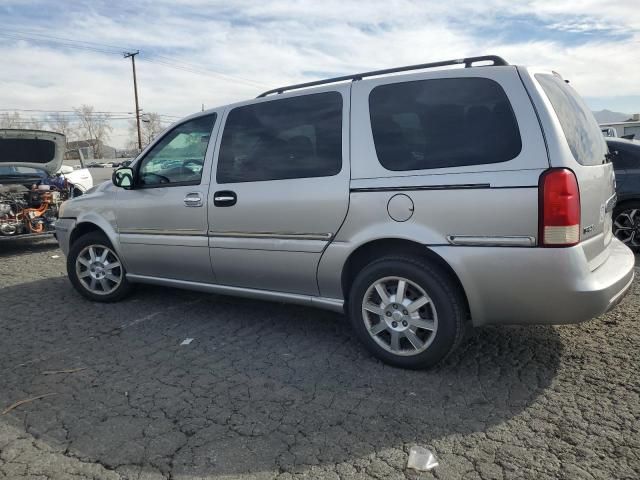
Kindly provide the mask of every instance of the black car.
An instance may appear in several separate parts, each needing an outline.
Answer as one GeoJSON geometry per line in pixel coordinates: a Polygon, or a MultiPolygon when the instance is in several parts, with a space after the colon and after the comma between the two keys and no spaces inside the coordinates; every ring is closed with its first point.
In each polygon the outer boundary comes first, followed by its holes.
{"type": "Polygon", "coordinates": [[[617,237],[636,252],[640,251],[640,142],[618,138],[606,138],[616,176],[618,202],[613,214],[613,232],[617,237]]]}

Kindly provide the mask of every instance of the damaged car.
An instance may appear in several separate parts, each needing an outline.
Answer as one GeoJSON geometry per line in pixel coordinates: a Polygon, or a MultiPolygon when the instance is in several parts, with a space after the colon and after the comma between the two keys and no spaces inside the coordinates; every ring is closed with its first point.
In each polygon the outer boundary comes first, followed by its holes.
{"type": "Polygon", "coordinates": [[[86,168],[75,170],[70,166],[63,165],[65,150],[65,136],[59,133],[45,131],[4,129],[0,131],[0,240],[11,238],[22,238],[49,234],[53,233],[60,206],[67,199],[83,194],[93,186],[92,177],[86,168]]]}

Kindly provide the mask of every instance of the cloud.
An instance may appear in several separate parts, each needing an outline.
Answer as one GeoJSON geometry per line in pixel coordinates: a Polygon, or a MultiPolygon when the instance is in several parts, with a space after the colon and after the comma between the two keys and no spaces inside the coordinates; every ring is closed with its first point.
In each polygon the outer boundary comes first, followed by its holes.
{"type": "MultiPolygon", "coordinates": [[[[130,2],[119,0],[68,3],[62,10],[56,2],[7,0],[0,9],[0,54],[2,58],[0,104],[7,108],[66,109],[86,102],[104,111],[134,111],[130,62],[118,54],[119,50],[141,49],[137,62],[141,106],[144,110],[182,116],[199,110],[202,103],[210,107],[248,98],[275,86],[363,70],[488,53],[500,54],[512,63],[551,68],[561,72],[584,96],[603,99],[635,96],[627,111],[640,111],[637,66],[629,57],[640,45],[640,11],[629,1],[600,2],[585,0],[566,2],[539,0],[520,2],[501,0],[445,2],[440,1],[374,0],[369,2],[341,1],[253,1],[165,0],[130,2]],[[94,43],[94,50],[80,49],[49,41],[51,36],[94,43]],[[35,35],[18,37],[26,31],[47,35],[34,42],[35,35]]],[[[113,135],[113,143],[123,146],[128,133],[125,120],[113,135]]]]}

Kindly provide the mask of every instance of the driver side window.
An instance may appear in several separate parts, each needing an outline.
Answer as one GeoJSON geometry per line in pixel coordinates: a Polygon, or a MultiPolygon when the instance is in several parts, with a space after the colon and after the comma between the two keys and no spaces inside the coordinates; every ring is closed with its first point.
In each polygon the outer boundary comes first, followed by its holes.
{"type": "Polygon", "coordinates": [[[207,147],[216,117],[216,113],[205,116],[199,117],[181,124],[165,135],[145,156],[140,163],[137,178],[140,187],[147,187],[181,185],[194,185],[199,184],[201,180],[204,161],[207,147]]]}

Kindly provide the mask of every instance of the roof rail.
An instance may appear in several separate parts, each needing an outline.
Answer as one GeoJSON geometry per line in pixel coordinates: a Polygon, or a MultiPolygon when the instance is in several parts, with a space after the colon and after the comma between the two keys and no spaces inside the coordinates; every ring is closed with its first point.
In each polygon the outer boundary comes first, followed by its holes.
{"type": "Polygon", "coordinates": [[[286,91],[350,80],[355,81],[368,77],[407,71],[465,64],[464,65],[466,69],[472,67],[474,63],[486,61],[491,61],[493,66],[502,66],[509,65],[504,59],[499,56],[493,55],[480,56],[434,62],[380,70],[366,72],[327,79],[286,86],[266,91],[259,95],[257,98],[261,98],[276,93],[280,94],[286,91]]]}

